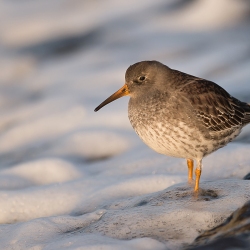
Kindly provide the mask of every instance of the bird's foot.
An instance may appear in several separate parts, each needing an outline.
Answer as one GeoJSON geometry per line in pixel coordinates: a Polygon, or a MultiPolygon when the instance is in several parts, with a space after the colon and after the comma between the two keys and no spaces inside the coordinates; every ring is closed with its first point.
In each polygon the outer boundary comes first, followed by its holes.
{"type": "Polygon", "coordinates": [[[194,186],[195,185],[195,181],[191,178],[188,178],[188,185],[190,186],[194,186]]]}
{"type": "Polygon", "coordinates": [[[199,188],[198,190],[194,190],[193,194],[193,198],[198,201],[209,201],[213,199],[217,199],[218,197],[218,193],[216,191],[208,189],[203,189],[199,188]]]}
{"type": "Polygon", "coordinates": [[[202,192],[202,190],[201,189],[198,189],[194,190],[193,194],[193,198],[195,198],[197,200],[200,196],[202,192]]]}

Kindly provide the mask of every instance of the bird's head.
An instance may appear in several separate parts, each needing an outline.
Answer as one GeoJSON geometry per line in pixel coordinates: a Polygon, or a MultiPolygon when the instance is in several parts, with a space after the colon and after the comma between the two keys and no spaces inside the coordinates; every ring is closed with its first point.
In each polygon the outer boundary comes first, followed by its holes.
{"type": "Polygon", "coordinates": [[[122,88],[121,88],[109,97],[94,110],[97,111],[109,103],[121,97],[128,95],[132,98],[135,98],[141,95],[146,95],[151,93],[155,90],[160,89],[164,82],[164,77],[171,69],[157,61],[144,61],[133,64],[129,67],[126,72],[125,77],[125,83],[122,88]]]}

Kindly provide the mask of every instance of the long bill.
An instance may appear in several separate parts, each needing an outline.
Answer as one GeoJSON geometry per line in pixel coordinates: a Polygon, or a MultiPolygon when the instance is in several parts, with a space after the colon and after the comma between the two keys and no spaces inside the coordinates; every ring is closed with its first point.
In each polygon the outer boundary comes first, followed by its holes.
{"type": "Polygon", "coordinates": [[[96,112],[106,105],[121,97],[128,95],[129,95],[130,92],[129,91],[127,84],[123,84],[125,85],[109,97],[104,101],[97,107],[96,107],[94,111],[96,112]]]}

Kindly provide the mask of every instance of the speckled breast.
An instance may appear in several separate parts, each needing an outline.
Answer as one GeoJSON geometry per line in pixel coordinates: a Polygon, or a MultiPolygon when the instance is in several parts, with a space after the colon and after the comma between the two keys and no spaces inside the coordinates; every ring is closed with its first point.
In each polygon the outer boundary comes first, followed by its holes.
{"type": "MultiPolygon", "coordinates": [[[[179,113],[178,108],[168,107],[169,106],[159,107],[156,105],[143,105],[143,103],[137,105],[130,101],[129,104],[129,119],[133,128],[144,143],[157,152],[163,154],[175,157],[183,158],[200,159],[228,143],[231,140],[228,136],[227,141],[223,140],[214,140],[211,138],[207,138],[193,123],[188,121],[190,118],[185,112],[179,113]]],[[[229,137],[234,138],[238,133],[237,131],[229,137]]]]}
{"type": "Polygon", "coordinates": [[[177,117],[176,113],[170,111],[174,109],[168,107],[167,105],[163,107],[159,107],[157,104],[151,103],[151,105],[145,105],[142,103],[138,104],[131,101],[129,103],[129,119],[133,128],[144,143],[157,152],[163,154],[176,157],[185,158],[196,158],[197,156],[198,149],[195,149],[194,141],[196,141],[197,146],[201,142],[199,138],[197,138],[197,132],[194,127],[193,129],[189,127],[181,120],[182,119],[177,117]]]}

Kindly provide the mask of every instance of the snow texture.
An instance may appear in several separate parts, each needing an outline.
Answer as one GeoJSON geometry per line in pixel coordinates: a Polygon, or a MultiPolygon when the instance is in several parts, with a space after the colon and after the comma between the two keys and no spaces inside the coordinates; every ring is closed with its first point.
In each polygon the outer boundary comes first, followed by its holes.
{"type": "Polygon", "coordinates": [[[187,167],[184,160],[157,154],[143,144],[132,129],[127,117],[127,98],[120,99],[94,114],[94,108],[123,85],[125,71],[129,65],[142,60],[158,60],[173,68],[214,81],[226,89],[229,93],[242,100],[250,103],[250,63],[249,50],[250,30],[248,1],[216,0],[120,1],[108,0],[102,1],[60,0],[38,1],[0,1],[0,118],[0,249],[73,249],[136,249],[180,249],[192,243],[199,234],[220,224],[234,211],[250,199],[250,182],[241,178],[250,172],[250,126],[245,127],[237,140],[204,159],[200,186],[203,191],[199,197],[194,196],[192,186],[187,185],[187,167]]]}

